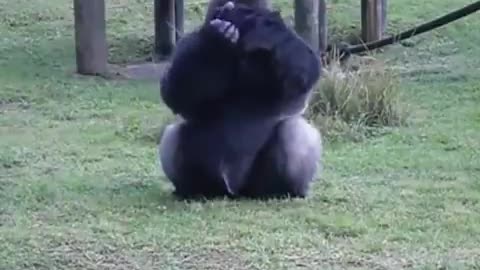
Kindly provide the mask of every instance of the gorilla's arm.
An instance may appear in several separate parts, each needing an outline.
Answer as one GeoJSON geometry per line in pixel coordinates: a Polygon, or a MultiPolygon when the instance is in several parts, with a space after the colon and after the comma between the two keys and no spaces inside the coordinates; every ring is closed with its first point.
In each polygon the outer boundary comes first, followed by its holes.
{"type": "Polygon", "coordinates": [[[261,14],[258,19],[259,21],[254,29],[247,33],[244,40],[244,45],[247,52],[253,52],[257,50],[268,50],[272,63],[273,73],[279,83],[283,98],[292,98],[306,93],[311,90],[314,85],[320,77],[321,67],[320,59],[312,48],[308,45],[292,30],[285,24],[279,14],[275,12],[261,14]]]}
{"type": "Polygon", "coordinates": [[[312,48],[303,41],[303,39],[287,26],[278,12],[262,9],[254,9],[240,5],[238,7],[230,11],[220,15],[220,18],[230,21],[239,28],[240,36],[239,44],[244,52],[248,55],[253,54],[268,56],[273,77],[269,79],[278,83],[281,93],[278,93],[280,98],[293,98],[297,96],[306,94],[314,85],[320,77],[321,67],[320,58],[312,48]]]}
{"type": "Polygon", "coordinates": [[[282,91],[284,98],[290,98],[305,94],[312,89],[314,85],[320,77],[321,64],[319,58],[313,50],[308,45],[289,29],[287,29],[282,33],[285,37],[284,41],[277,44],[274,47],[272,51],[272,56],[274,71],[280,83],[280,88],[282,91]]]}
{"type": "Polygon", "coordinates": [[[169,69],[161,79],[161,96],[166,105],[174,112],[188,118],[201,115],[204,109],[209,108],[209,104],[217,101],[225,95],[232,83],[237,56],[234,52],[232,41],[227,38],[224,33],[220,31],[218,26],[206,23],[202,28],[184,37],[178,44],[169,69]]]}

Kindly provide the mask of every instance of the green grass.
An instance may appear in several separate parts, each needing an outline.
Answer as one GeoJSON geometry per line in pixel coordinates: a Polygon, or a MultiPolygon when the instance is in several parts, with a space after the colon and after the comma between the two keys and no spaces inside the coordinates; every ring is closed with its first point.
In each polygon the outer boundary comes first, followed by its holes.
{"type": "MultiPolygon", "coordinates": [[[[340,269],[480,269],[480,99],[479,68],[480,16],[475,15],[444,28],[413,39],[416,46],[412,48],[393,46],[382,56],[402,73],[402,92],[412,106],[411,125],[392,129],[389,133],[359,142],[326,142],[325,172],[315,185],[312,196],[305,200],[260,202],[219,200],[205,203],[187,203],[175,201],[170,194],[171,188],[156,164],[155,129],[169,118],[168,110],[160,103],[158,85],[153,82],[108,81],[74,75],[74,51],[71,3],[58,0],[18,1],[0,0],[0,269],[340,269]]],[[[145,56],[145,44],[149,44],[152,32],[151,1],[108,0],[108,31],[112,61],[123,62],[145,56]]],[[[390,3],[390,29],[402,29],[470,2],[466,0],[397,0],[390,3]]],[[[359,23],[358,1],[332,1],[331,30],[348,31],[359,23]]],[[[193,25],[197,16],[192,8],[189,13],[193,25]]],[[[279,6],[285,7],[285,0],[279,6]]]]}

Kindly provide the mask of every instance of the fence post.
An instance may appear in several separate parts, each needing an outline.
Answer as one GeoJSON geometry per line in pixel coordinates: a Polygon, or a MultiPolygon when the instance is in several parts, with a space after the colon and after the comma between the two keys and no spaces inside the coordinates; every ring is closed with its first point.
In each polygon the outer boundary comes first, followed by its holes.
{"type": "Polygon", "coordinates": [[[387,17],[388,11],[388,0],[381,0],[382,4],[382,13],[381,18],[382,22],[381,27],[382,27],[381,31],[382,33],[382,37],[386,33],[388,25],[387,17]]]}
{"type": "Polygon", "coordinates": [[[177,41],[183,36],[184,32],[184,12],[185,12],[184,8],[185,8],[184,4],[184,0],[175,0],[175,21],[176,37],[176,41],[177,41]]]}
{"type": "Polygon", "coordinates": [[[76,58],[77,72],[84,75],[103,75],[107,73],[108,51],[106,39],[105,5],[104,0],[74,0],[74,24],[75,30],[76,58]]]}
{"type": "Polygon", "coordinates": [[[176,35],[175,18],[175,0],[154,0],[154,13],[155,29],[154,54],[153,58],[155,62],[161,61],[166,59],[170,56],[173,51],[175,44],[176,35]]]}
{"type": "Polygon", "coordinates": [[[365,42],[369,42],[378,40],[382,38],[385,30],[386,24],[386,0],[361,0],[361,14],[362,34],[362,38],[365,42]]]}
{"type": "Polygon", "coordinates": [[[294,4],[295,6],[295,28],[297,33],[315,50],[319,50],[319,0],[295,0],[294,4]]]}
{"type": "Polygon", "coordinates": [[[327,48],[328,44],[328,16],[326,0],[317,0],[319,1],[319,5],[318,9],[319,13],[318,17],[319,23],[319,51],[321,52],[325,52],[327,48]]]}

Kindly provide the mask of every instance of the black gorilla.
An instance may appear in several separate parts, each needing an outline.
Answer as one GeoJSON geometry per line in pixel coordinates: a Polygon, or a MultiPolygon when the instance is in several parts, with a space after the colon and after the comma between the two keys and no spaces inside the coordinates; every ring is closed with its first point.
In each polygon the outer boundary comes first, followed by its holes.
{"type": "Polygon", "coordinates": [[[217,11],[211,20],[204,23],[199,30],[189,34],[179,42],[169,70],[162,79],[161,96],[167,106],[175,113],[181,115],[183,119],[166,127],[159,146],[160,159],[163,170],[175,187],[175,194],[183,198],[227,196],[232,197],[268,198],[285,196],[296,197],[305,197],[317,170],[322,148],[320,134],[300,116],[307,105],[311,89],[320,76],[320,62],[314,51],[286,26],[278,13],[265,9],[254,8],[230,2],[217,11]]]}

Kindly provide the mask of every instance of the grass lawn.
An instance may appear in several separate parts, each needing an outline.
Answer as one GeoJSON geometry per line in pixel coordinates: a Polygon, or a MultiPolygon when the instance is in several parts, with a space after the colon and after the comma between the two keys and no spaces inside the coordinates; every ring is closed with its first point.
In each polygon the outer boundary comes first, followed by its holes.
{"type": "MultiPolygon", "coordinates": [[[[205,203],[184,203],[172,199],[170,186],[157,166],[155,136],[156,128],[169,118],[168,110],[160,103],[158,82],[109,81],[75,76],[72,5],[68,0],[0,0],[0,270],[34,269],[290,269],[480,269],[480,59],[480,13],[414,39],[414,48],[395,46],[388,48],[383,56],[389,64],[403,70],[402,91],[412,109],[410,125],[364,141],[327,143],[324,163],[325,171],[315,185],[312,196],[305,200],[260,202],[219,200],[205,203]]],[[[152,31],[152,0],[113,0],[108,2],[108,31],[111,61],[128,62],[148,52],[152,31]]],[[[389,13],[390,29],[402,29],[462,6],[472,0],[390,0],[389,13]]],[[[331,31],[345,31],[358,26],[359,0],[331,1],[331,31]]],[[[190,28],[201,17],[195,12],[198,0],[189,4],[190,28]]],[[[290,13],[283,0],[275,3],[290,13]]]]}

